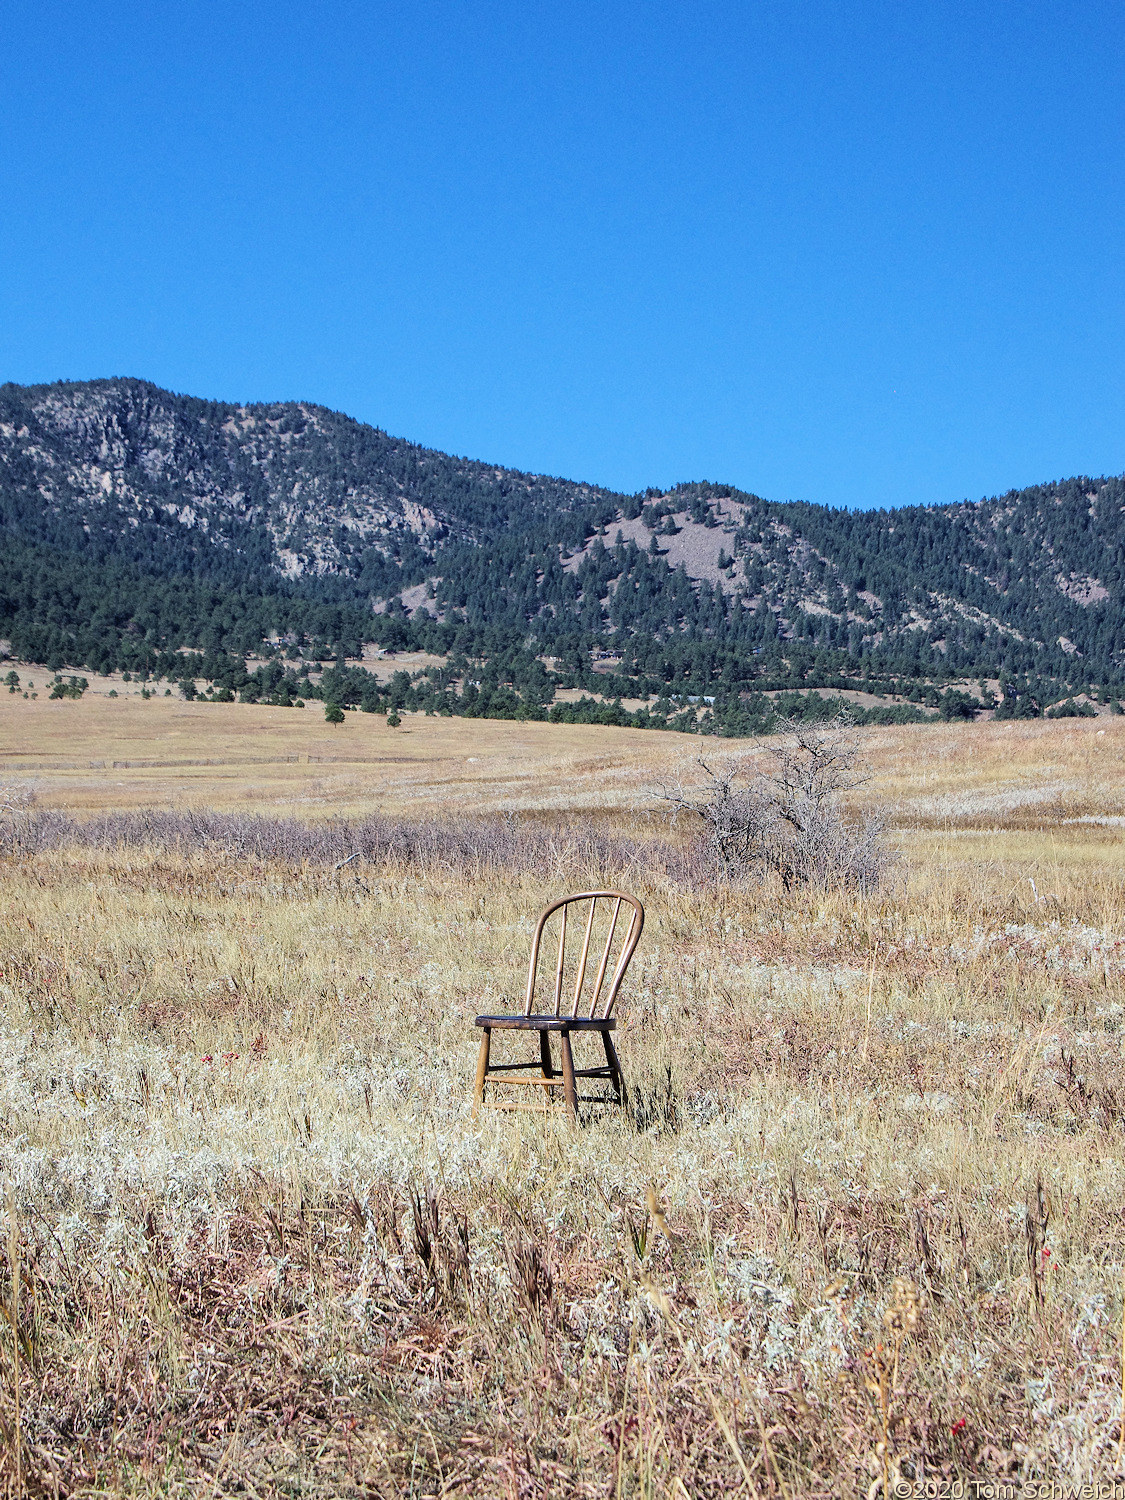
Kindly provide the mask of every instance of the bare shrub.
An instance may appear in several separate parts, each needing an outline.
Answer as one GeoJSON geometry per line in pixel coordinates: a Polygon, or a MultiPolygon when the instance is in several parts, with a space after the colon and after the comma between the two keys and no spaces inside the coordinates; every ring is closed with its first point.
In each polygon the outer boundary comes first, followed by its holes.
{"type": "Polygon", "coordinates": [[[35,809],[36,798],[34,790],[27,783],[4,777],[0,782],[0,850],[7,852],[25,852],[37,845],[40,824],[53,821],[53,815],[35,809]]]}
{"type": "Polygon", "coordinates": [[[846,886],[867,892],[880,886],[895,860],[883,842],[884,820],[873,814],[849,818],[842,803],[846,794],[870,779],[862,763],[860,739],[846,716],[824,725],[789,720],[779,743],[757,742],[753,753],[735,756],[719,767],[700,757],[698,763],[706,778],[701,785],[664,787],[661,795],[677,809],[691,813],[706,824],[705,845],[727,876],[777,876],[787,889],[799,886],[831,887],[846,886]],[[771,757],[774,767],[766,772],[752,766],[763,751],[771,757]]]}
{"type": "Polygon", "coordinates": [[[9,779],[0,779],[0,817],[6,818],[22,812],[35,803],[35,795],[32,789],[24,783],[9,779]]]}

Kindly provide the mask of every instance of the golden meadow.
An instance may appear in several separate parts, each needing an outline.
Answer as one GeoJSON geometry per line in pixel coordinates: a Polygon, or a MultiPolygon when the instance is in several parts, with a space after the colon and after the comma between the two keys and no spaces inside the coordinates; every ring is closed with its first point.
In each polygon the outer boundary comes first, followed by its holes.
{"type": "Polygon", "coordinates": [[[351,715],[334,731],[318,712],[89,696],[77,703],[0,698],[0,775],[38,800],[6,815],[0,889],[0,1240],[0,1480],[9,1494],[406,1496],[877,1496],[919,1477],[1043,1476],[1079,1483],[1121,1472],[1125,1084],[1121,827],[1125,812],[1125,719],[863,731],[872,776],[856,803],[882,809],[901,860],[893,883],[873,897],[722,883],[708,872],[684,820],[669,821],[656,789],[699,755],[748,749],[659,733],[509,723],[351,715]],[[633,1099],[632,1117],[597,1111],[576,1131],[557,1112],[469,1116],[477,1015],[518,997],[535,913],[564,890],[605,882],[639,894],[650,918],[622,999],[619,1045],[633,1099]]]}

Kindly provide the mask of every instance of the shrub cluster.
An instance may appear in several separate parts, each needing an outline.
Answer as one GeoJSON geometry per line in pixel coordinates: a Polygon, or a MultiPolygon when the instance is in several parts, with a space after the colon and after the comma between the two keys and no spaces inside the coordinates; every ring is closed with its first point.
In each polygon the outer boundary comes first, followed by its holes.
{"type": "Polygon", "coordinates": [[[843,717],[825,727],[789,720],[787,735],[778,743],[764,746],[773,764],[769,773],[747,768],[747,756],[735,756],[718,769],[700,757],[704,780],[697,788],[673,787],[663,793],[672,806],[694,814],[706,825],[705,844],[718,866],[729,876],[777,877],[786,889],[804,885],[826,888],[845,886],[869,893],[883,883],[895,859],[883,842],[884,821],[875,816],[847,817],[842,798],[868,779],[860,760],[860,745],[851,722],[843,717]]]}

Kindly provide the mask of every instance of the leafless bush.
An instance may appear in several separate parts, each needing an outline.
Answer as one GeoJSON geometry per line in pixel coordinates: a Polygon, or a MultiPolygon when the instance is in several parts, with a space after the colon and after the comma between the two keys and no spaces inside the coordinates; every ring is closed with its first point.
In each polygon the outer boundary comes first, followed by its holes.
{"type": "Polygon", "coordinates": [[[705,844],[726,875],[778,876],[786,888],[804,885],[822,887],[849,886],[866,892],[877,888],[887,876],[894,857],[883,843],[884,822],[874,814],[849,819],[842,804],[846,794],[869,779],[862,765],[860,741],[852,723],[842,717],[826,725],[789,721],[780,743],[757,743],[755,756],[739,754],[718,768],[700,757],[698,763],[706,778],[701,785],[664,787],[661,795],[677,809],[696,815],[706,825],[705,844]],[[767,772],[747,768],[764,751],[772,758],[773,768],[767,772]]]}
{"type": "Polygon", "coordinates": [[[8,817],[24,811],[35,803],[35,794],[28,784],[9,779],[1,779],[0,784],[0,817],[8,817]]]}
{"type": "Polygon", "coordinates": [[[35,791],[27,783],[9,778],[0,779],[0,850],[22,851],[36,842],[38,825],[51,819],[51,815],[35,810],[35,791]]]}

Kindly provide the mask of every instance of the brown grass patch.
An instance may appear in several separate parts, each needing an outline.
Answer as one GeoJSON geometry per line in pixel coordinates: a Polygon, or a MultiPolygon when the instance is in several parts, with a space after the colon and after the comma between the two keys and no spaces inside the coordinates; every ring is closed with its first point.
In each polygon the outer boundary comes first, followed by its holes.
{"type": "MultiPolygon", "coordinates": [[[[13,1247],[0,1268],[0,1302],[12,1310],[18,1269],[18,1341],[0,1329],[0,1475],[12,1494],[17,1352],[24,1482],[31,1493],[588,1496],[869,1495],[897,1479],[1001,1476],[1087,1482],[1116,1473],[1120,1440],[1125,974],[1120,837],[1114,827],[1054,823],[1039,829],[901,828],[906,883],[878,897],[717,886],[659,858],[617,870],[647,903],[650,919],[623,1006],[620,1047],[636,1108],[634,1119],[597,1118],[575,1133],[556,1115],[468,1119],[476,1012],[498,1008],[519,986],[533,914],[550,895],[593,874],[591,844],[560,838],[553,866],[473,867],[393,856],[343,867],[190,848],[59,846],[0,868],[0,1180],[14,1183],[13,1247]]],[[[1065,722],[1033,730],[872,732],[882,791],[904,808],[933,793],[946,736],[970,735],[980,787],[1057,775],[1095,785],[1123,742],[1065,722]]],[[[662,738],[596,731],[565,743],[558,788],[581,760],[591,769],[662,738]]],[[[454,724],[480,747],[523,733],[546,755],[554,728],[454,724]]],[[[272,712],[205,705],[200,714],[272,712]]]]}

